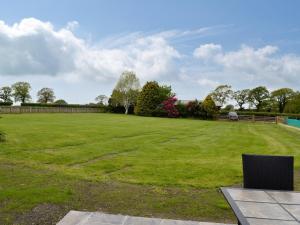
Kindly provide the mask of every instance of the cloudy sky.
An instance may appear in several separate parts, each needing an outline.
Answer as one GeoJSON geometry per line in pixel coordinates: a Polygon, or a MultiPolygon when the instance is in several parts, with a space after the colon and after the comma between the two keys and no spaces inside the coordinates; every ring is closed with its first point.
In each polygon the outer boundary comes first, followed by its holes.
{"type": "Polygon", "coordinates": [[[234,89],[251,88],[261,84],[270,88],[289,87],[300,90],[300,1],[260,0],[245,1],[231,0],[222,1],[212,0],[163,0],[88,0],[84,1],[74,0],[18,0],[0,0],[0,86],[10,85],[18,81],[27,81],[31,83],[33,100],[36,100],[36,93],[40,88],[47,87],[53,88],[58,98],[62,98],[71,103],[84,103],[93,102],[95,97],[100,94],[109,95],[122,71],[127,70],[135,71],[142,84],[149,80],[156,80],[162,83],[171,85],[174,91],[180,99],[201,99],[219,84],[231,84],[234,89]]]}

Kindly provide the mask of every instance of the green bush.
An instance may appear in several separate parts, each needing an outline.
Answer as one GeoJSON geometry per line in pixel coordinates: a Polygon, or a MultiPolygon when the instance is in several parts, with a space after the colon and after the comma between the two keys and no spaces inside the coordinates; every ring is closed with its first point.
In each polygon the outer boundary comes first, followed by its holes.
{"type": "Polygon", "coordinates": [[[187,106],[186,104],[186,109],[187,117],[197,118],[201,118],[203,114],[201,104],[201,102],[197,100],[192,101],[188,102],[187,106]]]}
{"type": "Polygon", "coordinates": [[[167,113],[163,108],[163,105],[161,104],[157,106],[156,109],[152,112],[152,116],[157,117],[167,117],[168,114],[167,113]]]}
{"type": "MultiPolygon", "coordinates": [[[[119,105],[109,104],[106,108],[106,112],[121,114],[124,114],[125,113],[125,109],[124,106],[119,105]]],[[[131,105],[128,110],[128,114],[133,114],[134,112],[134,107],[135,106],[131,105]]]]}
{"type": "Polygon", "coordinates": [[[152,116],[153,114],[157,114],[157,107],[165,100],[173,95],[171,92],[171,87],[165,86],[161,86],[155,81],[151,81],[146,83],[143,87],[141,92],[139,93],[137,101],[137,104],[135,108],[135,114],[143,116],[152,116]]]}
{"type": "Polygon", "coordinates": [[[179,102],[179,104],[178,102],[175,106],[179,113],[180,117],[184,118],[188,117],[187,108],[188,107],[184,104],[179,102]]]}
{"type": "Polygon", "coordinates": [[[14,102],[0,102],[0,106],[11,106],[13,103],[14,102]]]}
{"type": "Polygon", "coordinates": [[[65,105],[69,104],[63,99],[59,99],[55,101],[54,104],[65,105]]]}

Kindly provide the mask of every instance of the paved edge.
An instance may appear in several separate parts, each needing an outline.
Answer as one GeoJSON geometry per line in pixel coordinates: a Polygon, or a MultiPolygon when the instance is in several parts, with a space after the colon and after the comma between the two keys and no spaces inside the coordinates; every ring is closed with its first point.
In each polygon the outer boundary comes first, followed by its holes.
{"type": "Polygon", "coordinates": [[[57,225],[85,225],[94,224],[101,225],[99,224],[108,225],[115,225],[120,224],[118,225],[132,224],[141,225],[145,224],[150,225],[148,224],[159,225],[234,225],[232,224],[215,223],[209,222],[188,221],[180,220],[162,219],[158,218],[136,217],[131,216],[119,215],[108,214],[100,212],[90,212],[78,211],[70,210],[65,216],[62,220],[57,223],[57,225]]]}

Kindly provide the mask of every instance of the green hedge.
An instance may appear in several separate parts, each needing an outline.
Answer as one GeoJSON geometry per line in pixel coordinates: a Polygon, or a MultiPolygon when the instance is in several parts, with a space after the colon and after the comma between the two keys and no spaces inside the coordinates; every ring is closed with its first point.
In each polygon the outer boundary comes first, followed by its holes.
{"type": "Polygon", "coordinates": [[[0,102],[0,106],[10,106],[14,103],[11,102],[0,102]]]}
{"type": "Polygon", "coordinates": [[[102,108],[104,109],[108,106],[98,105],[91,105],[85,104],[87,105],[73,104],[55,104],[51,103],[47,104],[41,103],[21,103],[21,106],[34,107],[63,107],[67,108],[65,107],[74,108],[102,108]]]}
{"type": "MultiPolygon", "coordinates": [[[[284,113],[268,112],[263,112],[247,111],[236,111],[238,115],[249,115],[266,116],[278,116],[295,117],[300,118],[300,114],[284,113]]],[[[222,115],[226,115],[230,112],[228,111],[222,111],[224,110],[220,111],[220,114],[222,115]]]]}

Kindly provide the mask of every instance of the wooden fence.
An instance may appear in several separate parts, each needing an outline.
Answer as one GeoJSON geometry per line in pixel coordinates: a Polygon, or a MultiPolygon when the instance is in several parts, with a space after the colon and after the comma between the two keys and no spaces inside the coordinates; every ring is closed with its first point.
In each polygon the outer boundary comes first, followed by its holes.
{"type": "Polygon", "coordinates": [[[0,114],[11,114],[30,113],[99,113],[103,112],[103,109],[101,108],[89,107],[40,107],[22,106],[0,106],[0,114]]]}
{"type": "MultiPolygon", "coordinates": [[[[239,121],[243,121],[256,122],[268,122],[277,123],[278,121],[278,117],[274,116],[268,116],[252,115],[238,115],[239,121]]],[[[229,120],[228,116],[226,115],[221,115],[217,118],[220,120],[229,120]]]]}

